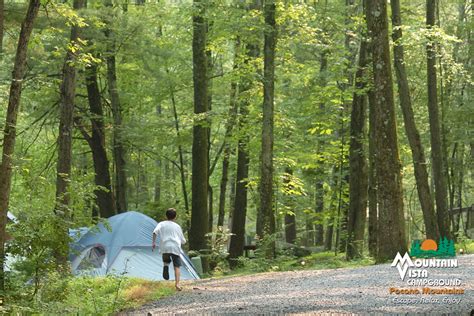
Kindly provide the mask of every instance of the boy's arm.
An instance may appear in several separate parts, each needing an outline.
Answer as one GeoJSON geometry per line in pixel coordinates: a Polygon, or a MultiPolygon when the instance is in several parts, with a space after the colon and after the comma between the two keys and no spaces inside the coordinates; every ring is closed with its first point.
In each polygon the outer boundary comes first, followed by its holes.
{"type": "Polygon", "coordinates": [[[180,233],[181,245],[185,244],[186,242],[186,240],[182,231],[181,226],[180,228],[180,233]]]}
{"type": "Polygon", "coordinates": [[[155,248],[156,246],[156,238],[159,233],[159,225],[160,227],[159,223],[154,230],[152,236],[152,252],[155,248]]]}

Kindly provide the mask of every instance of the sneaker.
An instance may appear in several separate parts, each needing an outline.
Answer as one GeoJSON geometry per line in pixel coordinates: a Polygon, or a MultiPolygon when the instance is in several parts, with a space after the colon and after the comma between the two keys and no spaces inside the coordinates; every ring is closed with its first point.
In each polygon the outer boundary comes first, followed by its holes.
{"type": "Polygon", "coordinates": [[[169,280],[169,266],[165,265],[163,267],[163,277],[165,280],[169,280]]]}

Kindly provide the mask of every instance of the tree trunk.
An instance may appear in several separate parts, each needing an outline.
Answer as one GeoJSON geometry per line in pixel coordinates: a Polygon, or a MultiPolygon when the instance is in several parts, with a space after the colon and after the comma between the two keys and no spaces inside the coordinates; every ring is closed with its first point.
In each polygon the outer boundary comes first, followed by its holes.
{"type": "MultiPolygon", "coordinates": [[[[316,179],[315,210],[316,220],[320,222],[315,225],[315,244],[319,246],[323,245],[324,237],[324,226],[322,222],[323,218],[324,206],[324,189],[323,185],[324,171],[324,166],[321,162],[320,165],[316,170],[316,179]]],[[[326,49],[321,52],[320,61],[319,86],[321,89],[327,85],[327,80],[328,50],[326,49]]],[[[318,152],[322,152],[325,144],[324,140],[318,140],[317,142],[318,152]]],[[[324,111],[325,107],[325,103],[319,103],[319,110],[324,111]]],[[[324,43],[327,45],[329,43],[324,43]]]]}
{"type": "Polygon", "coordinates": [[[322,179],[324,170],[319,168],[316,181],[315,209],[316,218],[318,222],[315,226],[315,243],[318,247],[324,244],[324,227],[323,223],[324,201],[324,192],[323,181],[322,179]]]}
{"type": "Polygon", "coordinates": [[[368,229],[368,243],[369,253],[372,257],[376,257],[377,253],[378,235],[378,210],[377,195],[376,164],[376,149],[375,142],[376,136],[375,123],[375,105],[376,107],[375,95],[372,89],[368,91],[369,117],[369,153],[368,186],[368,206],[369,210],[368,229]]]}
{"type": "MultiPolygon", "coordinates": [[[[436,45],[432,36],[428,36],[428,43],[426,47],[427,53],[427,75],[428,97],[428,110],[430,127],[431,153],[433,176],[434,180],[437,220],[441,237],[450,237],[449,220],[447,210],[447,194],[446,177],[444,163],[444,158],[441,140],[441,133],[438,104],[437,91],[436,52],[436,45]]],[[[435,24],[436,0],[427,0],[426,5],[426,24],[428,29],[431,30],[435,24]]]]}
{"type": "MultiPolygon", "coordinates": [[[[180,175],[180,179],[183,196],[185,208],[186,213],[189,215],[189,202],[187,189],[186,182],[186,176],[183,149],[181,144],[178,144],[179,166],[180,175]]],[[[174,93],[174,89],[170,84],[170,90],[171,100],[173,111],[176,134],[179,140],[180,136],[181,137],[179,121],[177,110],[175,97],[174,93]]],[[[189,223],[187,223],[186,227],[190,227],[189,223]]]]}
{"type": "Polygon", "coordinates": [[[346,168],[344,162],[347,156],[344,152],[345,140],[345,131],[346,129],[344,125],[344,111],[347,106],[346,106],[341,109],[340,116],[340,127],[339,134],[341,139],[340,142],[340,151],[338,167],[339,176],[338,195],[338,208],[335,228],[336,226],[335,254],[339,251],[342,252],[346,252],[347,236],[348,206],[348,203],[344,200],[348,200],[348,196],[344,191],[344,185],[349,182],[348,176],[348,172],[344,176],[344,172],[346,168]]]}
{"type": "Polygon", "coordinates": [[[296,233],[297,235],[296,226],[296,218],[295,214],[285,214],[284,222],[285,226],[285,239],[287,243],[294,244],[296,243],[296,233]]]}
{"type": "MultiPolygon", "coordinates": [[[[273,206],[273,147],[274,137],[273,133],[274,123],[274,82],[275,60],[275,50],[277,38],[277,33],[275,17],[276,6],[274,0],[267,0],[264,6],[264,14],[266,27],[264,33],[264,63],[263,86],[264,93],[263,110],[261,164],[260,195],[260,211],[263,216],[263,237],[273,238],[272,236],[275,232],[275,216],[273,206]]],[[[270,240],[266,255],[269,259],[275,257],[275,242],[270,240]]]]}
{"type": "MultiPolygon", "coordinates": [[[[247,187],[248,183],[249,161],[248,147],[249,137],[247,134],[240,136],[238,143],[237,164],[237,168],[235,192],[235,204],[233,211],[231,231],[233,235],[231,237],[229,251],[229,256],[231,267],[235,267],[235,259],[243,255],[243,248],[245,244],[245,225],[247,209],[247,187]]],[[[249,105],[247,100],[243,100],[240,105],[240,111],[239,128],[242,132],[247,126],[248,107],[249,105]]]]}
{"type": "MultiPolygon", "coordinates": [[[[56,190],[56,199],[55,212],[60,220],[67,222],[71,219],[70,208],[70,201],[69,184],[71,179],[72,159],[72,138],[74,122],[75,93],[76,79],[76,68],[74,64],[76,59],[75,53],[71,49],[67,50],[62,72],[62,81],[60,89],[60,118],[58,138],[58,154],[57,167],[56,190]]],[[[64,225],[59,225],[58,230],[61,231],[61,239],[55,252],[55,256],[57,265],[63,267],[67,266],[68,246],[68,241],[69,235],[68,228],[64,225]]],[[[79,25],[72,25],[70,36],[70,44],[76,46],[79,35],[79,25]]],[[[73,7],[76,11],[84,7],[84,0],[74,0],[73,7]]]]}
{"type": "MultiPolygon", "coordinates": [[[[206,3],[198,0],[194,0],[193,29],[193,41],[192,45],[193,53],[193,72],[194,94],[194,112],[196,116],[193,129],[192,162],[192,205],[191,224],[189,236],[190,244],[190,249],[199,251],[208,249],[208,242],[206,236],[208,232],[208,166],[208,130],[207,123],[208,101],[207,89],[208,81],[207,69],[206,40],[207,24],[204,17],[206,13],[206,3]]],[[[203,260],[203,270],[208,271],[207,260],[203,260]]]]}
{"type": "Polygon", "coordinates": [[[401,176],[401,164],[399,158],[396,128],[396,120],[394,104],[392,76],[390,60],[390,52],[388,36],[388,24],[386,0],[368,0],[366,17],[369,32],[372,43],[371,47],[372,53],[374,84],[374,94],[376,102],[374,107],[375,125],[376,166],[377,188],[377,196],[379,207],[379,227],[384,228],[383,244],[379,238],[378,250],[376,260],[380,262],[393,259],[397,252],[404,253],[407,249],[405,230],[401,176]]]}
{"type": "MultiPolygon", "coordinates": [[[[285,231],[285,239],[287,243],[294,244],[296,243],[297,232],[296,227],[296,217],[294,213],[290,214],[286,212],[284,217],[285,231]]],[[[286,167],[283,182],[284,187],[286,192],[288,192],[288,199],[290,200],[288,204],[290,210],[294,209],[294,204],[292,200],[291,191],[292,190],[291,179],[293,174],[293,170],[289,167],[286,167]]]]}
{"type": "Polygon", "coordinates": [[[332,248],[333,239],[334,227],[334,218],[333,214],[331,214],[328,219],[328,223],[326,227],[325,233],[324,244],[324,250],[326,251],[330,251],[332,248]]]}
{"type": "MultiPolygon", "coordinates": [[[[337,199],[338,193],[336,189],[331,189],[332,195],[330,199],[329,209],[330,211],[326,226],[325,235],[324,246],[324,250],[329,251],[331,250],[333,246],[334,232],[334,228],[337,224],[336,219],[336,213],[334,210],[334,206],[337,199]]],[[[331,188],[335,188],[338,187],[338,177],[339,179],[337,168],[333,166],[331,177],[332,178],[331,183],[331,188]]]]}
{"type": "MultiPolygon", "coordinates": [[[[155,205],[159,205],[161,201],[162,185],[162,160],[159,158],[155,160],[155,165],[157,169],[157,171],[155,175],[154,188],[154,201],[155,205]]],[[[160,103],[159,103],[156,108],[156,113],[159,118],[162,114],[162,107],[160,103]]],[[[164,147],[160,147],[160,151],[162,151],[164,147]]]]}
{"type": "Polygon", "coordinates": [[[35,21],[40,5],[40,0],[30,0],[26,15],[21,27],[12,75],[12,79],[10,87],[9,99],[3,135],[2,154],[2,159],[0,167],[0,299],[4,300],[5,296],[5,282],[4,273],[5,251],[5,237],[11,187],[12,173],[12,161],[15,147],[16,133],[16,126],[20,103],[23,80],[25,73],[28,44],[33,28],[34,19],[35,21]]]}
{"type": "Polygon", "coordinates": [[[107,218],[116,214],[115,204],[111,186],[111,180],[105,142],[104,116],[99,87],[97,81],[97,65],[94,64],[86,68],[86,84],[91,118],[90,118],[92,130],[91,136],[87,136],[83,134],[88,142],[92,152],[95,174],[95,184],[99,187],[94,190],[96,198],[96,203],[100,216],[107,218]]]}
{"type": "Polygon", "coordinates": [[[314,246],[315,242],[315,232],[313,218],[312,214],[305,214],[305,245],[306,247],[310,247],[314,246]]]}
{"type": "MultiPolygon", "coordinates": [[[[228,227],[229,231],[232,231],[232,226],[233,218],[235,203],[236,189],[236,185],[235,176],[230,179],[230,187],[229,206],[228,223],[228,227]]],[[[229,247],[230,245],[230,238],[229,240],[229,247]]]]}
{"type": "MultiPolygon", "coordinates": [[[[127,199],[127,182],[126,169],[125,150],[123,142],[122,123],[122,109],[117,85],[116,64],[116,40],[115,35],[111,28],[107,27],[105,34],[108,40],[107,47],[106,63],[107,65],[107,81],[113,119],[113,156],[115,164],[115,189],[116,207],[118,214],[128,210],[127,199]]],[[[112,1],[106,0],[106,6],[112,9],[112,1]]]]}
{"type": "Polygon", "coordinates": [[[360,46],[358,68],[355,79],[355,84],[356,90],[353,95],[350,129],[351,138],[350,138],[349,161],[350,166],[349,187],[349,209],[347,231],[347,243],[346,256],[348,260],[356,258],[362,257],[364,240],[365,224],[367,216],[368,180],[366,157],[364,148],[365,130],[367,103],[367,96],[362,92],[367,86],[364,76],[368,62],[367,61],[367,44],[365,40],[361,40],[360,46]]]}
{"type": "MultiPolygon", "coordinates": [[[[248,98],[243,98],[239,103],[239,133],[237,159],[237,168],[235,186],[235,201],[232,218],[231,229],[232,234],[229,249],[229,256],[231,267],[235,267],[236,262],[235,259],[243,255],[243,248],[245,244],[245,226],[247,210],[247,191],[249,167],[249,156],[248,149],[249,137],[247,131],[247,119],[249,112],[249,102],[248,98]]],[[[245,64],[249,64],[250,61],[258,57],[259,51],[258,46],[251,44],[246,44],[246,50],[245,64]]],[[[239,94],[247,92],[251,87],[253,83],[252,79],[244,77],[241,90],[239,94]]]]}
{"type": "MultiPolygon", "coordinates": [[[[218,216],[217,226],[220,227],[224,226],[225,209],[228,178],[229,162],[231,154],[231,148],[229,142],[232,135],[233,127],[235,123],[237,115],[237,104],[236,100],[237,90],[237,84],[234,82],[231,83],[230,100],[230,105],[224,140],[224,150],[222,164],[222,171],[220,184],[220,188],[218,216]]],[[[236,45],[236,49],[239,44],[237,41],[236,45]]],[[[236,69],[235,65],[233,69],[236,69]]]]}
{"type": "Polygon", "coordinates": [[[394,44],[394,63],[397,79],[400,103],[402,110],[404,121],[405,129],[411,149],[418,194],[423,214],[424,221],[426,229],[426,237],[435,240],[439,240],[439,231],[433,204],[432,202],[424,151],[415,121],[411,100],[404,60],[404,49],[401,42],[402,38],[400,8],[400,4],[399,0],[393,0],[390,2],[392,10],[392,36],[394,44]]]}
{"type": "Polygon", "coordinates": [[[224,152],[222,164],[222,172],[220,184],[218,217],[217,226],[222,228],[224,225],[225,211],[226,199],[228,179],[228,175],[230,155],[230,148],[227,144],[224,152]]]}
{"type": "MultiPolygon", "coordinates": [[[[213,91],[213,78],[212,80],[213,72],[212,49],[208,47],[206,50],[208,79],[207,86],[207,91],[208,101],[207,105],[208,107],[208,111],[212,111],[213,91]]],[[[209,221],[208,232],[212,232],[213,230],[214,213],[213,202],[213,189],[209,180],[208,185],[208,219],[209,221]]],[[[210,155],[212,144],[211,139],[212,123],[210,119],[208,122],[208,178],[211,177],[213,170],[215,166],[211,166],[211,160],[210,155]]],[[[207,23],[206,33],[210,33],[212,29],[213,22],[212,20],[207,23]]],[[[220,151],[217,156],[217,158],[220,154],[220,151]]]]}
{"type": "MultiPolygon", "coordinates": [[[[231,202],[232,208],[229,215],[229,224],[232,234],[229,245],[229,261],[231,268],[235,267],[237,263],[235,259],[243,255],[243,248],[245,244],[245,228],[248,200],[247,191],[249,168],[249,154],[248,149],[249,139],[247,122],[249,111],[250,102],[248,96],[244,95],[251,89],[254,84],[254,74],[250,73],[245,75],[241,80],[240,86],[236,99],[238,100],[239,112],[239,119],[238,123],[239,133],[237,151],[237,167],[235,180],[232,184],[231,193],[231,202]],[[232,204],[232,196],[235,200],[232,204]],[[232,193],[235,189],[235,194],[232,193]]],[[[251,65],[255,58],[259,57],[259,49],[258,45],[253,43],[245,43],[245,49],[244,62],[245,66],[251,65]]],[[[252,1],[245,10],[257,9],[255,10],[262,10],[259,1],[252,1]]],[[[238,53],[239,39],[236,40],[236,57],[238,53]]],[[[236,63],[235,67],[239,68],[241,66],[236,63]]],[[[258,220],[257,222],[257,235],[258,233],[258,220]]]]}

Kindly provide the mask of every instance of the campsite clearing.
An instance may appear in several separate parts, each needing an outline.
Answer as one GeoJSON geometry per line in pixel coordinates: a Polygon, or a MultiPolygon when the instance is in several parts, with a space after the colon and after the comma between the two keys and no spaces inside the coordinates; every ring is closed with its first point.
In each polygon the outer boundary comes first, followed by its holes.
{"type": "Polygon", "coordinates": [[[139,309],[121,315],[134,315],[174,313],[178,314],[227,313],[263,314],[282,313],[340,313],[345,312],[364,313],[369,312],[392,313],[403,313],[407,312],[433,314],[449,313],[469,314],[474,305],[473,284],[474,255],[459,256],[459,267],[451,269],[433,269],[430,278],[459,278],[463,283],[458,287],[466,289],[464,295],[394,295],[389,292],[390,287],[409,287],[406,282],[402,281],[396,268],[387,264],[364,267],[326,270],[314,270],[264,273],[237,277],[231,277],[184,282],[185,291],[146,305],[139,309]]]}

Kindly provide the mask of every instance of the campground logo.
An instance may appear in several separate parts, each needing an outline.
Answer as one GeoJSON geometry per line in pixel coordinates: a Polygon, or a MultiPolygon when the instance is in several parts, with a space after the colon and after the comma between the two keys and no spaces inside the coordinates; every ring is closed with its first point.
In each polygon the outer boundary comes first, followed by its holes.
{"type": "Polygon", "coordinates": [[[397,287],[389,287],[389,293],[395,295],[416,295],[451,294],[440,299],[436,297],[431,297],[417,296],[409,298],[408,297],[401,299],[397,296],[393,298],[393,303],[437,303],[458,304],[462,298],[453,295],[464,294],[464,288],[461,288],[462,282],[459,278],[451,277],[444,277],[440,278],[435,276],[436,272],[447,269],[454,269],[458,267],[458,261],[455,257],[456,253],[455,250],[454,241],[446,238],[441,238],[438,243],[431,239],[427,239],[422,242],[418,240],[414,240],[411,245],[410,254],[406,252],[403,256],[398,252],[391,265],[392,268],[396,268],[400,278],[408,287],[403,288],[397,287]]]}
{"type": "Polygon", "coordinates": [[[421,243],[419,240],[413,240],[410,251],[411,256],[409,254],[405,253],[403,257],[398,252],[391,266],[397,268],[401,279],[404,280],[408,272],[408,277],[427,277],[428,273],[426,269],[418,269],[422,268],[432,267],[437,268],[453,268],[457,267],[457,259],[447,259],[450,258],[455,257],[455,252],[454,241],[446,238],[441,238],[439,244],[439,246],[433,239],[427,239],[421,243]],[[413,261],[410,257],[412,256],[420,259],[413,261]]]}

